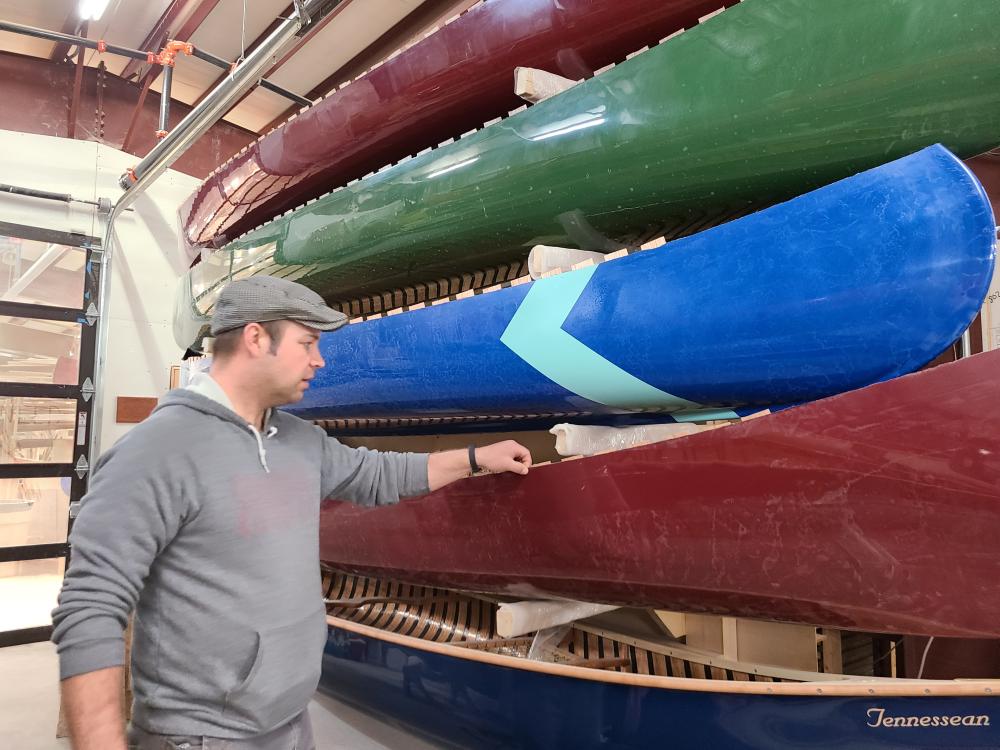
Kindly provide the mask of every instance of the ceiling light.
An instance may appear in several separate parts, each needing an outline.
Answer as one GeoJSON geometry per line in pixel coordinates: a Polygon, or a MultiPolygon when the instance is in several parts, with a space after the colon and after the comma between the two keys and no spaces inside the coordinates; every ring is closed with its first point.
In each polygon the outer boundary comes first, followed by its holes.
{"type": "Polygon", "coordinates": [[[99,20],[105,11],[109,3],[109,0],[80,0],[78,8],[78,13],[81,19],[86,20],[99,20]]]}

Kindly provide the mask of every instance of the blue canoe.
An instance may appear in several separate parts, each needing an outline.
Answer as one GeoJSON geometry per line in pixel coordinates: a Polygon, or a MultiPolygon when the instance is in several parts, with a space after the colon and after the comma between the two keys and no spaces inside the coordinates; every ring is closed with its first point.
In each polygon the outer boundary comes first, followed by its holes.
{"type": "Polygon", "coordinates": [[[474,650],[393,633],[338,618],[327,618],[330,625],[320,686],[322,691],[449,748],[513,750],[565,749],[580,750],[645,750],[650,747],[677,750],[902,750],[955,748],[981,749],[1000,747],[1000,683],[995,680],[970,682],[914,680],[790,683],[714,680],[709,673],[681,677],[635,674],[551,664],[474,650]]]}
{"type": "Polygon", "coordinates": [[[982,187],[964,165],[943,146],[934,146],[752,215],[652,250],[526,284],[355,324],[321,337],[321,351],[328,363],[293,412],[310,419],[588,416],[592,420],[637,412],[672,413],[676,419],[732,417],[729,410],[809,401],[905,374],[929,362],[962,334],[977,314],[993,274],[996,227],[990,204],[982,187]]]}

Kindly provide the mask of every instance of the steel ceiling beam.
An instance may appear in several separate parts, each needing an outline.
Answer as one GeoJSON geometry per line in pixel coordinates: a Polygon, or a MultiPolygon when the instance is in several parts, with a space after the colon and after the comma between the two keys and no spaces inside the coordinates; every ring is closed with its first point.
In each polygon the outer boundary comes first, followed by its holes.
{"type": "MultiPolygon", "coordinates": [[[[73,3],[69,14],[65,20],[61,28],[61,33],[69,35],[76,35],[83,23],[79,17],[78,12],[77,4],[73,3]]],[[[56,43],[49,57],[50,61],[58,63],[64,61],[73,45],[71,42],[61,41],[56,43]]]]}

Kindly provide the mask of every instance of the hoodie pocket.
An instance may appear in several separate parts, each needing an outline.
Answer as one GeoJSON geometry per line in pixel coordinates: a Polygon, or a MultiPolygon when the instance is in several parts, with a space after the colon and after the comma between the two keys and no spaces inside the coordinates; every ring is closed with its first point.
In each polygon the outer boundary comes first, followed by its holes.
{"type": "Polygon", "coordinates": [[[321,609],[304,618],[282,626],[258,632],[258,648],[252,665],[245,679],[226,694],[224,713],[237,715],[252,723],[262,732],[268,731],[295,717],[305,709],[318,684],[321,670],[323,648],[326,640],[325,610],[321,609]]]}

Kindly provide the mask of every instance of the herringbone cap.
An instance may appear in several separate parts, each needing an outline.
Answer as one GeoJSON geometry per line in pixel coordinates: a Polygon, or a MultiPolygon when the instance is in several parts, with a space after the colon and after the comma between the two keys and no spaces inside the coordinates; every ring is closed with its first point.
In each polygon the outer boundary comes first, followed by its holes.
{"type": "Polygon", "coordinates": [[[212,336],[253,323],[283,320],[292,320],[322,331],[336,330],[346,323],[347,317],[342,313],[327,306],[320,295],[301,284],[275,277],[262,275],[231,282],[221,292],[216,303],[211,320],[210,331],[212,336]]]}

